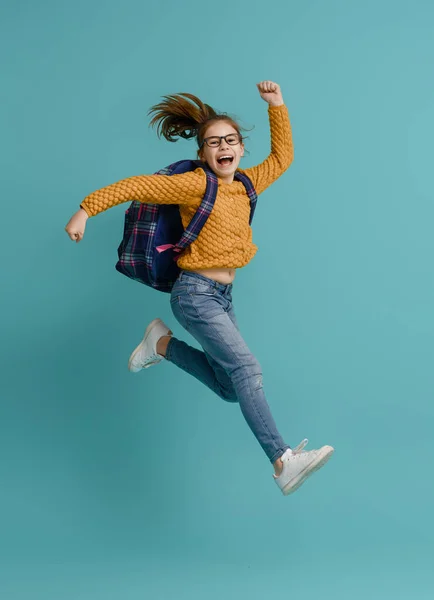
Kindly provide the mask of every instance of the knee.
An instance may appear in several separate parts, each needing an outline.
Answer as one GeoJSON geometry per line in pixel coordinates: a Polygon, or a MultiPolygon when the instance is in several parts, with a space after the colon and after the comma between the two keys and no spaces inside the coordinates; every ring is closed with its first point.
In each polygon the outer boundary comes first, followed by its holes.
{"type": "Polygon", "coordinates": [[[261,389],[263,386],[263,378],[262,369],[257,359],[252,356],[251,358],[238,365],[234,371],[233,376],[233,380],[235,381],[238,379],[242,381],[248,381],[254,390],[261,389]]]}
{"type": "Polygon", "coordinates": [[[254,374],[252,377],[252,384],[254,388],[255,391],[263,388],[263,377],[262,372],[261,372],[254,374]]]}

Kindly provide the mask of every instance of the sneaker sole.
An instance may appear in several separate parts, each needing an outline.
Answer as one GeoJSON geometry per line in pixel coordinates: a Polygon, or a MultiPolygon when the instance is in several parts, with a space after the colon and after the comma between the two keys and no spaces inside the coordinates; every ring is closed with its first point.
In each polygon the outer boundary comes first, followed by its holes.
{"type": "MultiPolygon", "coordinates": [[[[132,363],[135,357],[142,347],[151,331],[158,323],[163,322],[158,318],[151,321],[151,322],[146,329],[144,337],[140,343],[135,349],[131,355],[128,364],[128,370],[132,372],[138,372],[131,369],[132,363]]],[[[141,368],[147,368],[155,364],[159,364],[154,362],[147,365],[141,368]]]]}
{"type": "Polygon", "coordinates": [[[326,464],[326,463],[331,457],[334,451],[334,448],[330,446],[325,446],[320,449],[320,455],[315,459],[300,472],[298,476],[293,479],[282,489],[282,493],[286,496],[294,492],[305,482],[307,478],[326,464]]]}

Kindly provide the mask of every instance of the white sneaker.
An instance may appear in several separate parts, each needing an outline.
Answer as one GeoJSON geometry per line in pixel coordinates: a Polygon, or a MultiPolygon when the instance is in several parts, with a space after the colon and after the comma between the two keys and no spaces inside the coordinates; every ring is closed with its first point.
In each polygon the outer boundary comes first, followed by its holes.
{"type": "Polygon", "coordinates": [[[161,319],[154,319],[148,326],[142,341],[132,353],[129,360],[128,367],[130,371],[135,373],[140,371],[141,369],[149,367],[159,363],[165,358],[158,354],[156,348],[158,340],[163,336],[171,335],[169,328],[165,325],[161,319]]]}
{"type": "Polygon", "coordinates": [[[334,448],[330,446],[324,446],[318,450],[305,451],[303,450],[309,440],[305,439],[294,449],[288,449],[281,457],[283,464],[283,470],[279,476],[273,475],[276,483],[284,495],[289,495],[298,489],[308,477],[323,466],[330,458],[334,452],[334,448]]]}

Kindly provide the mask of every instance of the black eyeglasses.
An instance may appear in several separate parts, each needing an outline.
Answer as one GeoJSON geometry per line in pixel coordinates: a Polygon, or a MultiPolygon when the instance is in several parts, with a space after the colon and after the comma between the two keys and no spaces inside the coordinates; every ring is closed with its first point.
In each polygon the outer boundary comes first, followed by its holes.
{"type": "Polygon", "coordinates": [[[232,133],[225,136],[211,136],[203,140],[201,148],[205,142],[209,147],[217,147],[221,145],[221,140],[225,140],[229,145],[236,145],[240,143],[242,139],[241,135],[237,133],[232,133]]]}

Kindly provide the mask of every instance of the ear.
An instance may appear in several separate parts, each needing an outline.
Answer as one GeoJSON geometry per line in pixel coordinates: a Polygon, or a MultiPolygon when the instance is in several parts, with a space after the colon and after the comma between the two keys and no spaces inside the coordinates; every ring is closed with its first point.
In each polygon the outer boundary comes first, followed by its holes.
{"type": "Polygon", "coordinates": [[[240,155],[242,157],[244,156],[244,152],[245,148],[243,143],[241,146],[241,150],[240,155]]]}

